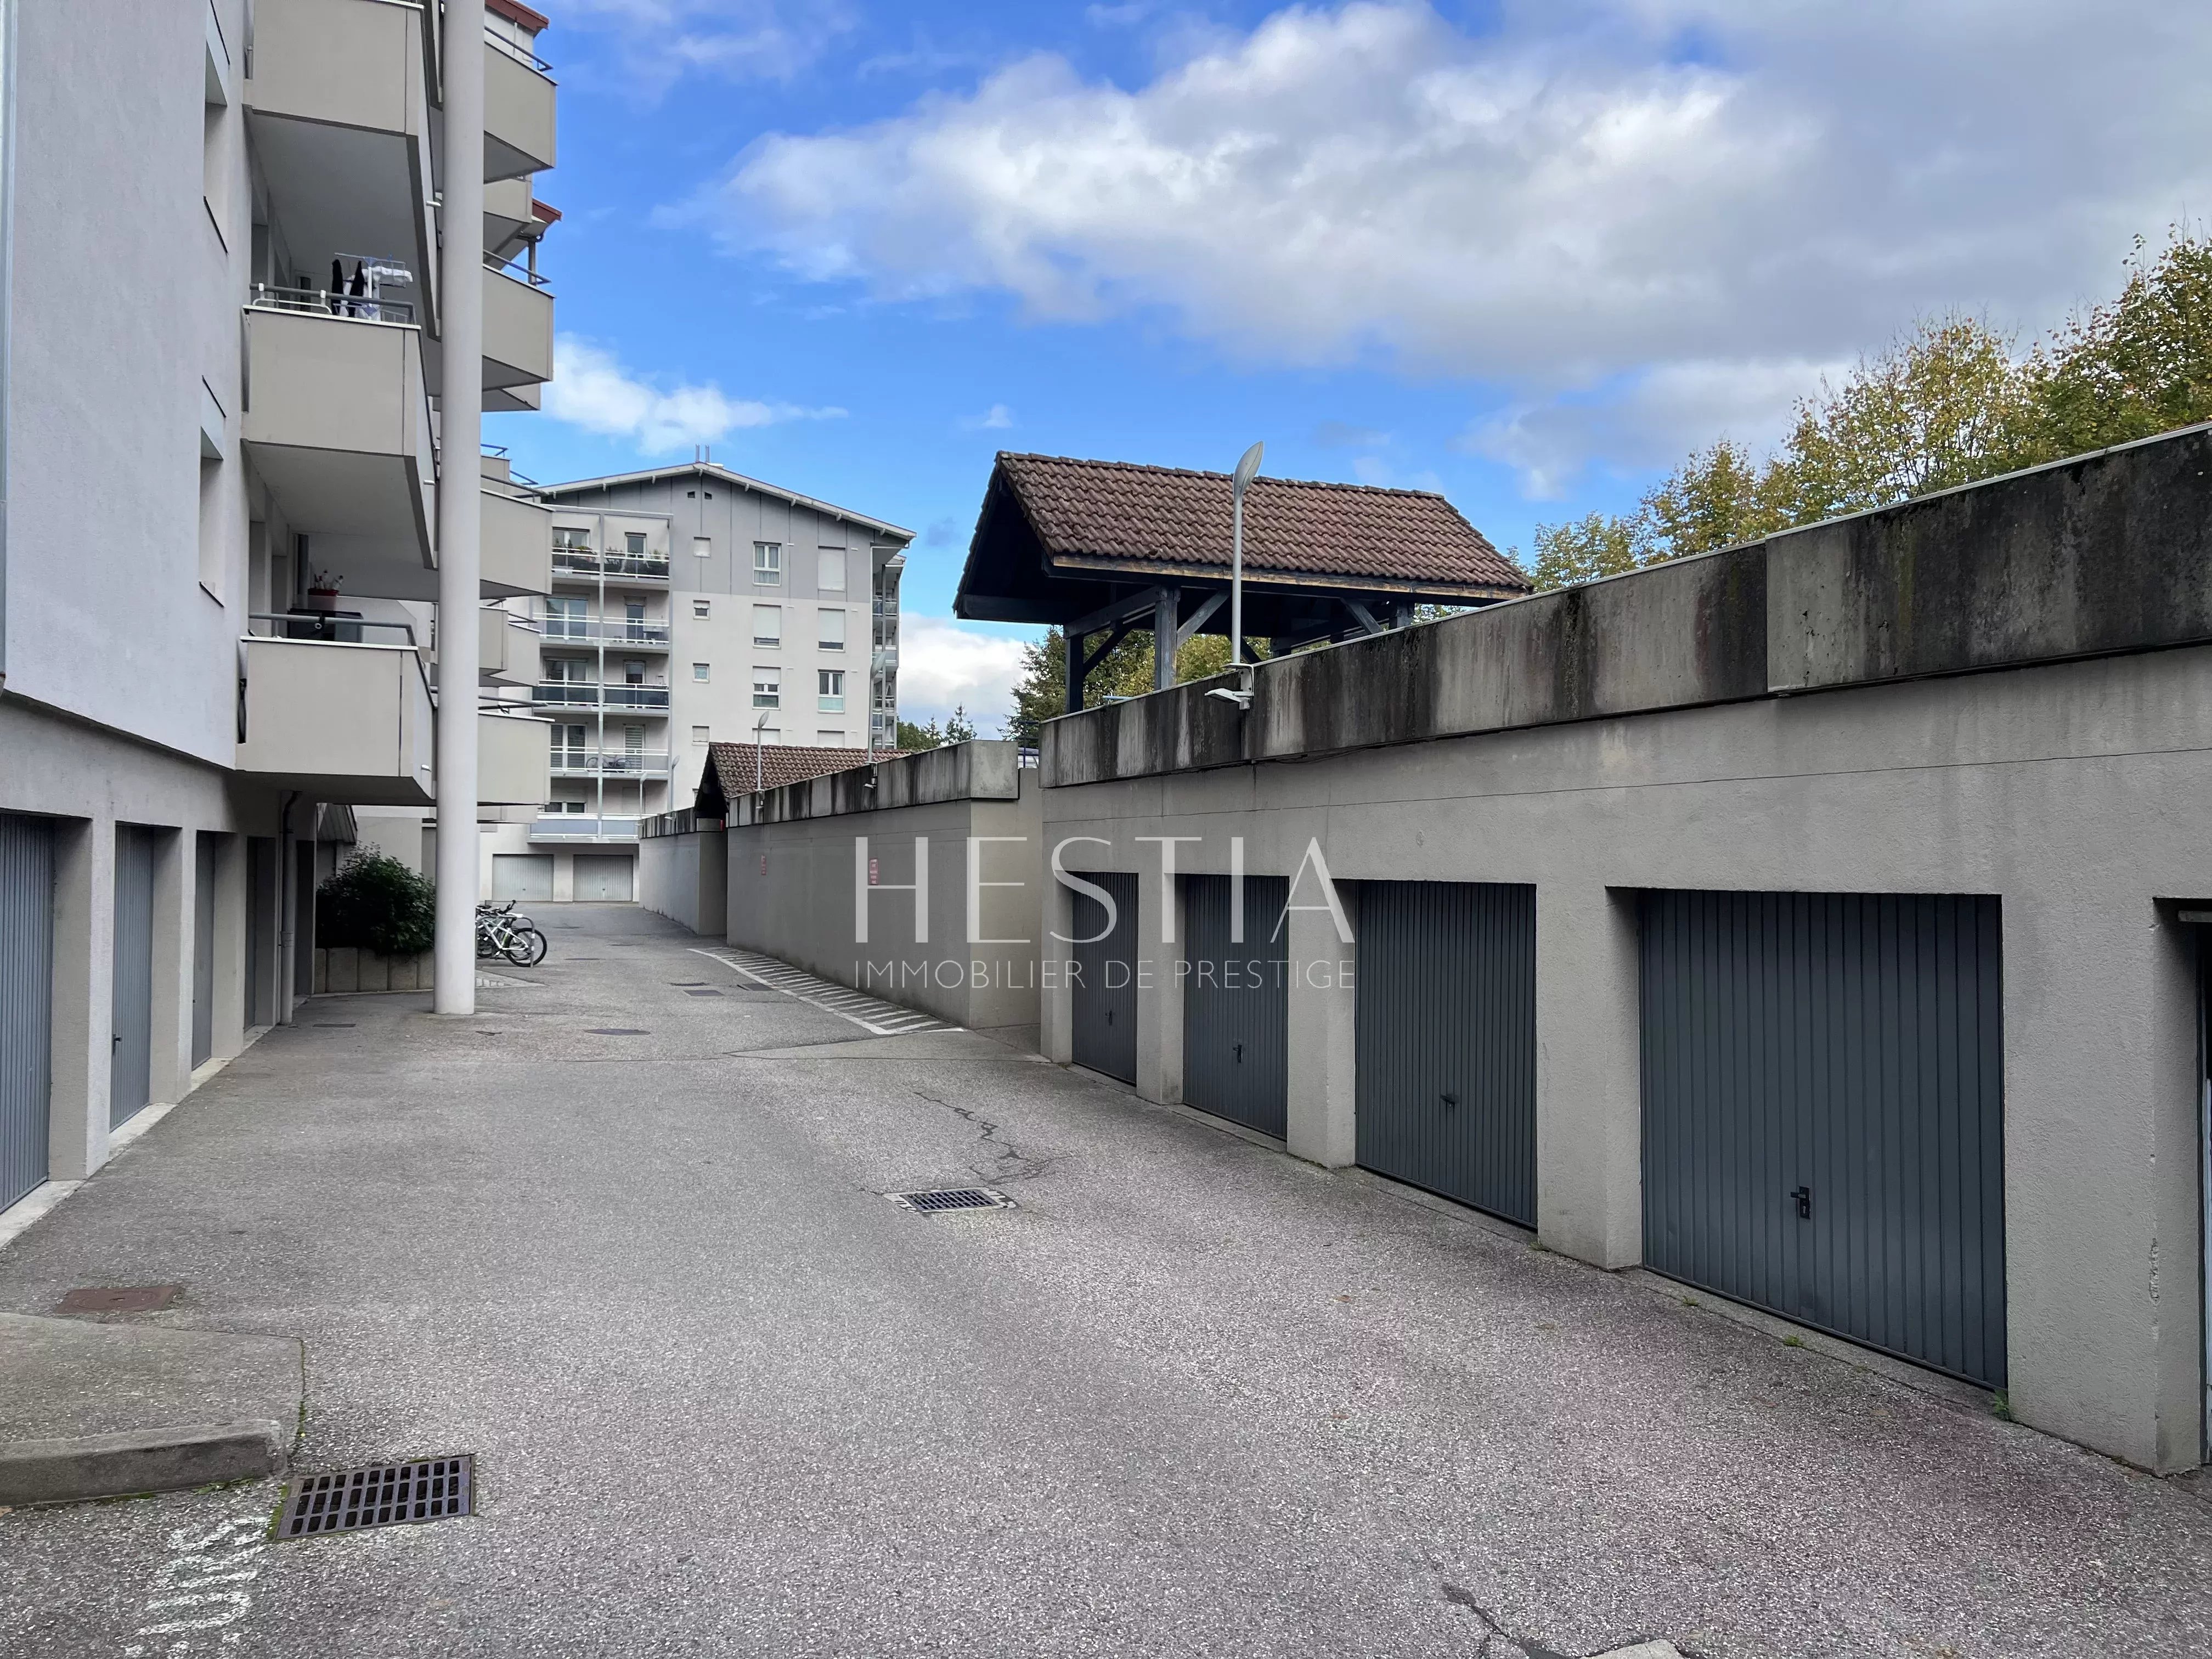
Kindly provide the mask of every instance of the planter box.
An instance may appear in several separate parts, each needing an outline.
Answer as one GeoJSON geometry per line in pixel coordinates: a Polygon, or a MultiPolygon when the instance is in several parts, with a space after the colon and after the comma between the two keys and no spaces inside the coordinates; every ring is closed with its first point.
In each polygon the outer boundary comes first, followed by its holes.
{"type": "Polygon", "coordinates": [[[386,957],[356,947],[335,947],[314,951],[313,988],[315,994],[413,991],[432,989],[434,980],[433,953],[401,957],[386,957]]]}

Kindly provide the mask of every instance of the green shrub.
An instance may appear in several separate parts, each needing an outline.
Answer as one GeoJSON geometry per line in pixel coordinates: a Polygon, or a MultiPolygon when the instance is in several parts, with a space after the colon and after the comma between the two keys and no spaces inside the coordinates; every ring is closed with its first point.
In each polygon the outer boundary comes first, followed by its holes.
{"type": "Polygon", "coordinates": [[[380,853],[356,854],[319,887],[316,902],[317,945],[326,947],[366,949],[385,956],[412,956],[431,950],[434,935],[434,884],[399,860],[380,853]]]}

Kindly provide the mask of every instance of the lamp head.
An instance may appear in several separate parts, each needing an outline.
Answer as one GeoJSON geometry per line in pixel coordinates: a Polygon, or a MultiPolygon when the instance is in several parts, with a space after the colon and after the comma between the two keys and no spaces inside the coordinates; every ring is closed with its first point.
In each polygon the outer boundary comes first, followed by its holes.
{"type": "Polygon", "coordinates": [[[1237,464],[1233,475],[1232,490],[1235,496],[1241,498],[1259,471],[1261,462],[1264,447],[1263,442],[1255,442],[1244,453],[1237,464]]]}

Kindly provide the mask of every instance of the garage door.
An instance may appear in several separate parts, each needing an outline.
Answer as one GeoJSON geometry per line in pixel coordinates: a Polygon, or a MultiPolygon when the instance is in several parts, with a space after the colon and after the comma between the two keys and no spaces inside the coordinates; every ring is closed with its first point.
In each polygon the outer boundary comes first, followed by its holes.
{"type": "Polygon", "coordinates": [[[1081,878],[1103,891],[1112,900],[1113,915],[1095,898],[1079,890],[1071,890],[1071,935],[1077,942],[1073,947],[1073,1058],[1076,1064],[1133,1084],[1136,1078],[1137,1010],[1134,971],[1138,906],[1137,876],[1131,872],[1085,873],[1081,878]]]}
{"type": "Polygon", "coordinates": [[[1535,889],[1519,884],[1369,882],[1360,886],[1356,1002],[1357,1080],[1356,1155],[1360,1165],[1528,1226],[1535,1225],[1535,889]]]}
{"type": "Polygon", "coordinates": [[[112,975],[111,1127],[123,1124],[147,1105],[150,1098],[152,941],[155,846],[154,831],[123,825],[116,831],[112,975]]]}
{"type": "Polygon", "coordinates": [[[196,1068],[212,1056],[214,981],[216,895],[218,844],[215,836],[201,832],[195,838],[191,1065],[196,1068]]]}
{"type": "Polygon", "coordinates": [[[578,854],[574,857],[574,898],[580,902],[603,901],[629,902],[633,898],[634,860],[629,855],[578,854]]]}
{"type": "Polygon", "coordinates": [[[1993,1388],[2006,1381],[2001,951],[1999,902],[1988,896],[1657,892],[1645,896],[1642,937],[1644,1142],[1646,1263],[1656,1270],[1993,1388]]]}
{"type": "Polygon", "coordinates": [[[47,1177],[51,1068],[51,1028],[53,931],[53,852],[51,824],[46,820],[0,813],[0,1210],[43,1182],[47,1177]]]}
{"type": "Polygon", "coordinates": [[[550,901],[553,891],[553,854],[495,854],[493,860],[493,899],[497,900],[550,901]]]}
{"type": "Polygon", "coordinates": [[[1236,915],[1234,884],[1227,876],[1193,876],[1183,880],[1183,918],[1187,936],[1183,985],[1184,1103],[1272,1136],[1283,1137],[1286,1129],[1287,927],[1282,924],[1289,883],[1281,877],[1251,877],[1243,881],[1242,925],[1236,915]]]}

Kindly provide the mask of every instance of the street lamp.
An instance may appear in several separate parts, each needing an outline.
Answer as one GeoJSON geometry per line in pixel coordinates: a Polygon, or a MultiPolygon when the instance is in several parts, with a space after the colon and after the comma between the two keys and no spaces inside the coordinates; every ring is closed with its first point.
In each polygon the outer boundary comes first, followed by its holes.
{"type": "Polygon", "coordinates": [[[763,760],[762,744],[763,731],[771,711],[763,711],[757,720],[754,730],[756,754],[756,796],[762,793],[763,780],[763,760]]]}
{"type": "Polygon", "coordinates": [[[1249,710],[1254,696],[1249,667],[1243,659],[1242,576],[1242,552],[1244,497],[1261,464],[1264,443],[1254,442],[1242,456],[1232,475],[1232,520],[1231,666],[1239,679],[1236,688],[1214,688],[1206,695],[1235,703],[1242,710],[1249,710]]]}

